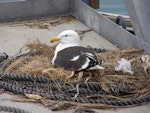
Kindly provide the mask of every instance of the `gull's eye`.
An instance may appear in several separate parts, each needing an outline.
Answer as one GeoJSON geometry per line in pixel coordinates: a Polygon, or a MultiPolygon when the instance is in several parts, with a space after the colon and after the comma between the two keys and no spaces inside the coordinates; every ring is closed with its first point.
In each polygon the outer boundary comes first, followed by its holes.
{"type": "Polygon", "coordinates": [[[68,37],[68,35],[64,35],[64,37],[68,37]]]}

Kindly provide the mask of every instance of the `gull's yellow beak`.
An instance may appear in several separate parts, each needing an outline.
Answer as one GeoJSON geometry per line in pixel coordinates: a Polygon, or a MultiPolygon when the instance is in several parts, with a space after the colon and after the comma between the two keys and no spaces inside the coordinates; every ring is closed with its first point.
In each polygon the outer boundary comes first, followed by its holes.
{"type": "Polygon", "coordinates": [[[54,43],[55,42],[60,41],[60,38],[54,37],[56,38],[51,38],[50,41],[50,43],[54,43]]]}

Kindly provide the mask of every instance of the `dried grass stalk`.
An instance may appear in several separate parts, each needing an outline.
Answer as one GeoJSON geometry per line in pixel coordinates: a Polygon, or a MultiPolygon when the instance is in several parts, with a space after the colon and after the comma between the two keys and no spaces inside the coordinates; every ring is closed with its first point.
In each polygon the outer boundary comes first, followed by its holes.
{"type": "MultiPolygon", "coordinates": [[[[135,98],[141,95],[143,95],[149,92],[150,75],[149,73],[150,61],[149,59],[150,55],[147,56],[145,62],[141,61],[143,50],[139,50],[132,49],[128,50],[119,50],[109,51],[101,53],[96,53],[97,57],[105,62],[101,65],[106,68],[103,70],[90,71],[86,71],[83,73],[83,77],[81,81],[86,82],[96,82],[100,84],[101,84],[102,88],[103,91],[108,93],[107,97],[101,96],[104,100],[109,99],[118,99],[116,98],[122,99],[135,98]],[[122,59],[120,58],[124,58],[130,61],[132,66],[132,70],[134,71],[134,75],[125,74],[122,72],[116,72],[114,68],[118,60],[122,59]]],[[[53,68],[51,61],[54,54],[54,47],[47,46],[46,44],[42,44],[39,40],[33,42],[26,45],[29,51],[29,55],[33,54],[31,55],[33,56],[25,56],[21,57],[12,63],[6,70],[7,72],[12,73],[25,73],[33,75],[39,75],[48,76],[55,79],[60,79],[66,82],[71,85],[72,83],[77,81],[78,77],[78,73],[74,74],[74,76],[70,76],[72,72],[71,71],[67,71],[62,68],[53,68]]],[[[58,89],[59,89],[59,85],[61,84],[57,83],[55,84],[58,85],[58,89]]],[[[63,94],[63,91],[60,90],[60,93],[63,94]]],[[[94,95],[90,97],[92,98],[94,95]]]]}

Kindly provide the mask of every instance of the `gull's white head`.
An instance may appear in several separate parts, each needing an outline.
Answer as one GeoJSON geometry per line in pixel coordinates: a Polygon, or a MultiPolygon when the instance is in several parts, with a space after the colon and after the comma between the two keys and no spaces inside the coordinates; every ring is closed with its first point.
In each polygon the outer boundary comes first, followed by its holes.
{"type": "Polygon", "coordinates": [[[58,37],[52,38],[50,40],[51,43],[58,42],[59,42],[59,43],[56,48],[55,51],[55,52],[54,56],[52,60],[52,64],[54,64],[54,60],[56,59],[57,53],[63,49],[68,48],[66,47],[80,46],[80,39],[78,33],[72,30],[66,30],[62,32],[57,36],[58,37]]]}
{"type": "Polygon", "coordinates": [[[78,33],[72,30],[66,30],[62,32],[55,38],[51,38],[50,41],[51,43],[59,41],[59,43],[64,44],[75,44],[79,45],[80,43],[80,39],[78,33]]]}

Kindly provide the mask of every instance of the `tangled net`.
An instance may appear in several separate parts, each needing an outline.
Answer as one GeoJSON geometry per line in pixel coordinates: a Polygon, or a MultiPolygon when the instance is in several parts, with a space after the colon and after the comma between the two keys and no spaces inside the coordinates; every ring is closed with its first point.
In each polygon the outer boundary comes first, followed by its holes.
{"type": "MultiPolygon", "coordinates": [[[[26,54],[21,57],[20,57],[13,62],[6,68],[6,72],[9,73],[21,74],[23,73],[33,75],[40,75],[47,76],[55,80],[59,79],[59,80],[63,81],[71,86],[75,86],[73,84],[78,82],[95,83],[100,84],[102,88],[101,91],[97,91],[100,93],[90,95],[90,97],[88,94],[86,98],[95,98],[103,100],[125,100],[133,98],[137,98],[142,96],[148,94],[150,90],[149,85],[150,81],[150,77],[149,70],[150,64],[149,55],[141,55],[143,54],[143,50],[137,50],[133,49],[127,50],[114,50],[98,53],[96,53],[98,59],[104,60],[102,61],[105,62],[101,65],[106,69],[102,70],[90,71],[85,71],[84,70],[82,79],[79,82],[78,78],[78,74],[74,74],[74,76],[70,76],[72,72],[71,71],[67,71],[62,68],[53,68],[51,64],[51,61],[54,54],[54,47],[47,46],[46,44],[43,44],[39,41],[35,41],[35,42],[27,44],[25,48],[29,51],[26,54]],[[126,74],[120,71],[119,72],[115,71],[115,67],[119,59],[123,58],[127,60],[131,63],[132,69],[134,72],[133,76],[127,73],[126,74]]],[[[57,92],[57,93],[63,95],[67,93],[62,90],[57,92]]],[[[56,85],[58,86],[63,84],[56,81],[56,85]]],[[[51,92],[53,92],[52,89],[51,92]]],[[[49,89],[44,89],[47,90],[49,89]]]]}

